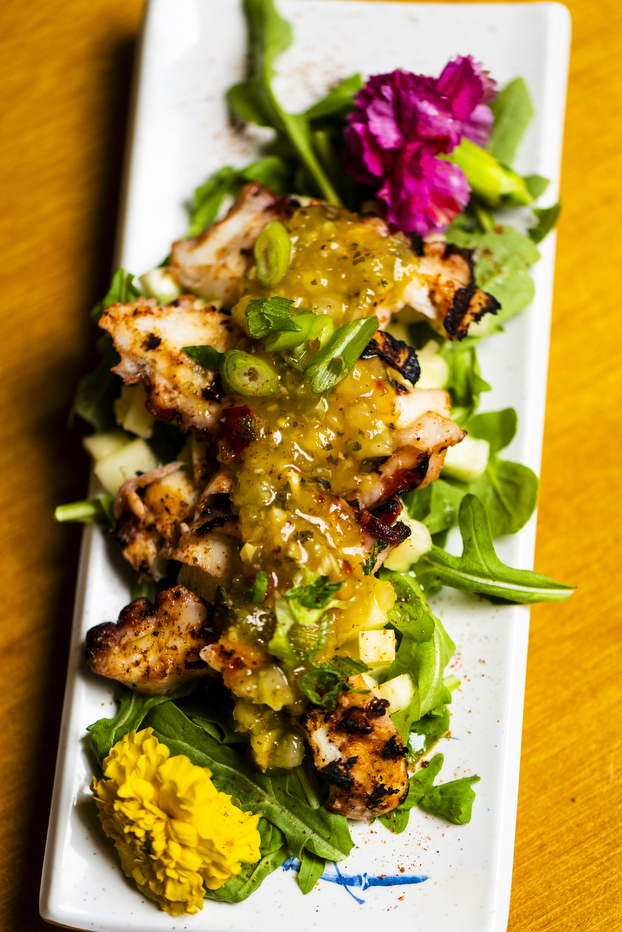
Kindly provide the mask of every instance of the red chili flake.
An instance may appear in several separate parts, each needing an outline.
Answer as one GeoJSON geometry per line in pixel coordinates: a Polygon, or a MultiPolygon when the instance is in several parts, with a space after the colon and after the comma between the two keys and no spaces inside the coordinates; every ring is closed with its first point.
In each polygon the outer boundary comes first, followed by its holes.
{"type": "Polygon", "coordinates": [[[255,423],[255,416],[248,406],[235,406],[227,409],[221,422],[220,440],[221,451],[233,458],[239,455],[256,438],[255,423]]]}

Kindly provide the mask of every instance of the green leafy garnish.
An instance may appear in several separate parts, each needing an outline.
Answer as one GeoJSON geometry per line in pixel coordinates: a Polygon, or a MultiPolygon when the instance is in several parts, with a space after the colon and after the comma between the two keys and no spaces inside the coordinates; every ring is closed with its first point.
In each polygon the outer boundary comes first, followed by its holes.
{"type": "Polygon", "coordinates": [[[276,220],[268,223],[255,242],[254,249],[257,277],[260,283],[265,286],[273,286],[282,280],[288,269],[291,256],[291,241],[287,230],[283,224],[276,220]]]}
{"type": "Polygon", "coordinates": [[[534,208],[534,214],[536,215],[537,223],[534,227],[529,228],[528,233],[533,242],[537,244],[543,240],[555,226],[558,220],[561,210],[561,203],[559,200],[556,204],[548,208],[534,208]]]}
{"type": "Polygon", "coordinates": [[[359,693],[369,694],[369,690],[355,690],[348,682],[348,677],[360,673],[368,672],[369,668],[364,662],[344,656],[335,655],[326,663],[319,665],[314,664],[312,668],[303,672],[299,677],[298,683],[309,700],[316,705],[331,710],[335,708],[338,697],[348,690],[359,693]]]}
{"type": "Polygon", "coordinates": [[[311,363],[304,371],[304,376],[312,379],[312,391],[317,394],[329,391],[349,375],[360,356],[378,328],[378,318],[374,316],[352,321],[336,329],[325,345],[321,348],[311,363]]]}
{"type": "Polygon", "coordinates": [[[535,288],[527,267],[538,261],[540,254],[531,238],[520,233],[509,225],[499,226],[486,232],[468,231],[456,221],[447,228],[447,240],[459,246],[479,250],[479,258],[475,266],[475,278],[477,286],[493,295],[500,302],[501,308],[495,316],[489,315],[487,325],[493,333],[499,325],[525,308],[533,300],[535,288]]]}
{"type": "Polygon", "coordinates": [[[111,747],[132,730],[138,731],[150,710],[158,705],[189,694],[197,688],[195,683],[181,687],[170,695],[147,696],[124,687],[118,696],[119,710],[113,718],[103,718],[88,726],[94,751],[100,766],[109,753],[111,747]]]}
{"type": "Polygon", "coordinates": [[[318,857],[306,851],[303,851],[297,876],[299,886],[303,894],[309,893],[323,874],[326,864],[326,859],[318,857]]]}
{"type": "Polygon", "coordinates": [[[448,706],[444,704],[431,710],[412,725],[408,740],[407,751],[409,760],[414,763],[427,753],[448,732],[450,725],[450,715],[448,706]]]}
{"type": "Polygon", "coordinates": [[[187,237],[195,237],[213,223],[217,217],[223,200],[227,195],[236,196],[244,185],[251,181],[257,181],[278,194],[285,194],[289,187],[289,171],[287,163],[280,156],[268,156],[254,162],[239,171],[228,165],[220,169],[202,185],[195,189],[191,211],[191,217],[187,237]]]}
{"type": "Polygon", "coordinates": [[[491,154],[502,163],[509,166],[513,163],[518,146],[535,112],[527,85],[523,78],[518,77],[503,88],[494,100],[489,103],[490,108],[494,116],[494,124],[488,148],[491,154]]]}
{"type": "Polygon", "coordinates": [[[417,692],[405,715],[400,712],[392,717],[404,740],[408,733],[411,725],[432,709],[451,701],[451,693],[443,681],[443,674],[455,650],[455,645],[438,618],[434,618],[435,626],[432,637],[425,641],[419,641],[407,636],[403,636],[396,652],[396,656],[384,678],[389,680],[404,673],[409,673],[417,685],[417,692]]]}
{"type": "Polygon", "coordinates": [[[118,303],[122,304],[132,302],[143,296],[141,291],[134,283],[136,277],[121,267],[114,272],[108,291],[102,300],[95,305],[90,314],[92,320],[98,321],[102,312],[113,304],[118,303]]]}
{"type": "Polygon", "coordinates": [[[547,188],[550,183],[550,180],[542,176],[535,174],[533,175],[525,176],[524,179],[527,188],[535,201],[547,188]]]}
{"type": "Polygon", "coordinates": [[[498,208],[529,205],[533,199],[523,178],[496,158],[488,151],[481,148],[464,136],[462,142],[450,153],[438,157],[457,165],[462,169],[475,197],[489,208],[498,208]]]}
{"type": "Polygon", "coordinates": [[[182,346],[181,351],[203,367],[211,371],[218,372],[220,367],[221,361],[224,354],[220,352],[213,347],[208,345],[182,346]]]}
{"type": "Polygon", "coordinates": [[[468,824],[470,821],[475,794],[471,788],[472,784],[480,781],[480,776],[467,777],[434,786],[434,782],[444,764],[444,755],[436,754],[425,768],[420,769],[410,780],[410,787],[408,795],[402,806],[405,810],[417,806],[453,824],[468,824]]]}
{"type": "Polygon", "coordinates": [[[342,581],[331,583],[328,576],[322,575],[312,583],[292,589],[285,593],[284,596],[287,600],[297,599],[303,607],[311,609],[325,609],[333,601],[334,597],[341,587],[343,583],[342,581]]]}
{"type": "Polygon", "coordinates": [[[264,571],[258,571],[256,575],[252,588],[246,589],[245,598],[247,602],[258,603],[263,603],[266,597],[268,585],[268,574],[264,571]]]}
{"type": "Polygon", "coordinates": [[[275,97],[271,83],[275,73],[275,62],[279,55],[289,47],[292,41],[292,26],[279,15],[272,0],[244,0],[244,7],[249,33],[249,71],[247,80],[230,88],[227,97],[231,111],[238,119],[274,128],[286,149],[293,150],[318,193],[329,203],[340,204],[339,198],[313,147],[311,131],[308,118],[304,115],[293,115],[284,111],[275,97]]]}
{"type": "Polygon", "coordinates": [[[388,619],[391,626],[402,635],[420,642],[428,641],[432,638],[435,626],[435,619],[431,613],[423,592],[415,576],[381,568],[378,574],[380,579],[391,582],[397,599],[388,614],[388,619]]]}
{"type": "Polygon", "coordinates": [[[293,300],[276,296],[266,298],[250,300],[245,310],[248,328],[250,336],[256,339],[261,339],[272,333],[283,331],[301,332],[301,326],[292,318],[291,313],[294,304],[293,300]]]}
{"type": "Polygon", "coordinates": [[[475,346],[471,344],[452,341],[446,341],[441,348],[440,355],[448,364],[448,380],[447,389],[450,395],[452,410],[452,419],[462,427],[475,412],[479,406],[481,393],[490,391],[491,387],[481,376],[475,346]]]}
{"type": "Polygon", "coordinates": [[[488,518],[484,506],[475,495],[466,494],[461,502],[459,514],[459,526],[463,544],[462,557],[455,557],[435,546],[420,558],[416,566],[417,577],[425,591],[444,585],[454,588],[519,603],[534,603],[566,600],[574,592],[574,587],[564,585],[532,571],[511,568],[502,563],[495,554],[488,518]]]}
{"type": "Polygon", "coordinates": [[[55,510],[54,517],[57,522],[97,523],[112,528],[116,526],[113,509],[115,499],[113,495],[108,497],[96,498],[58,506],[55,510]]]}

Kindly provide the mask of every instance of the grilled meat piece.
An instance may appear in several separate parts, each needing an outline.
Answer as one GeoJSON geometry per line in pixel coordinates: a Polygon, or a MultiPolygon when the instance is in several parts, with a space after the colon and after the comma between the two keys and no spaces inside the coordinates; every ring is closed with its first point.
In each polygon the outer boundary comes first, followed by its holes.
{"type": "Polygon", "coordinates": [[[223,353],[235,346],[240,336],[230,317],[210,307],[196,308],[194,296],[183,296],[171,304],[162,307],[153,299],[143,299],[127,304],[113,304],[102,313],[99,325],[111,334],[122,361],[113,369],[128,385],[143,381],[147,390],[149,411],[160,420],[167,421],[177,418],[181,429],[213,430],[217,425],[222,408],[221,396],[215,392],[217,374],[206,369],[181,352],[182,347],[208,344],[223,353]]]}
{"type": "MultiPolygon", "coordinates": [[[[400,737],[386,710],[387,703],[371,694],[349,691],[340,696],[333,711],[312,707],[301,717],[300,723],[307,735],[317,770],[330,783],[330,795],[326,804],[327,808],[353,819],[361,820],[370,819],[387,813],[396,808],[405,798],[408,792],[408,778],[404,748],[400,737]]],[[[350,679],[352,689],[367,690],[364,679],[359,675],[350,679]]]]}
{"type": "Polygon", "coordinates": [[[378,331],[362,352],[360,358],[367,359],[377,356],[384,360],[389,366],[399,371],[402,376],[414,385],[419,379],[421,371],[415,350],[403,341],[397,339],[387,332],[378,331]]]}
{"type": "Polygon", "coordinates": [[[446,449],[457,444],[466,436],[466,432],[450,419],[450,399],[448,393],[442,389],[415,389],[397,394],[395,400],[395,425],[397,429],[394,438],[398,449],[377,468],[374,482],[357,493],[357,499],[360,507],[370,509],[414,488],[421,488],[438,478],[444,462],[446,449]]]}
{"type": "Polygon", "coordinates": [[[469,323],[478,321],[487,313],[496,314],[501,305],[494,297],[478,289],[474,280],[473,250],[461,248],[437,236],[429,241],[423,241],[419,236],[414,244],[421,260],[415,277],[405,285],[400,303],[392,308],[392,314],[407,305],[432,320],[442,324],[449,338],[461,340],[467,336],[469,323]]]}
{"type": "Polygon", "coordinates": [[[114,512],[116,521],[116,533],[122,547],[123,555],[139,573],[142,582],[162,579],[166,573],[167,559],[162,551],[165,545],[172,545],[180,538],[181,523],[191,518],[198,495],[193,483],[182,468],[182,462],[174,462],[127,481],[120,489],[115,500],[114,512]]]}
{"type": "Polygon", "coordinates": [[[211,627],[211,607],[184,587],[178,585],[159,594],[154,605],[144,598],[136,600],[123,609],[117,623],[107,622],[90,629],[86,639],[86,660],[93,672],[112,678],[143,693],[154,695],[167,695],[180,685],[213,675],[213,671],[199,656],[202,649],[219,636],[211,627]]]}
{"type": "Polygon", "coordinates": [[[254,242],[270,221],[287,219],[299,205],[294,200],[277,196],[256,182],[251,182],[243,188],[234,204],[224,219],[212,225],[198,237],[175,242],[172,247],[172,268],[181,283],[194,292],[208,299],[218,299],[227,307],[231,307],[240,297],[240,283],[250,264],[254,242]]]}

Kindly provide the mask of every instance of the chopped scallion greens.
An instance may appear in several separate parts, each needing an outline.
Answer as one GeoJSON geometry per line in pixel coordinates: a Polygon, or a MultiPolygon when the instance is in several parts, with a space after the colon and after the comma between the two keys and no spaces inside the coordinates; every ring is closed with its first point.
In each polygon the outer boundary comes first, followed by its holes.
{"type": "Polygon", "coordinates": [[[312,391],[317,394],[329,391],[349,375],[364,349],[378,328],[378,318],[374,316],[352,321],[336,329],[332,336],[317,354],[310,365],[304,370],[304,376],[312,379],[312,391]]]}
{"type": "Polygon", "coordinates": [[[96,523],[105,525],[114,528],[116,524],[113,512],[114,496],[96,498],[58,506],[55,510],[54,517],[57,522],[96,523]]]}
{"type": "Polygon", "coordinates": [[[257,271],[257,277],[261,284],[268,286],[277,284],[285,275],[289,266],[291,255],[291,243],[289,235],[283,224],[278,221],[271,221],[255,241],[254,252],[257,271]]]}
{"type": "Polygon", "coordinates": [[[240,350],[231,350],[224,354],[221,362],[220,373],[223,380],[232,391],[247,397],[264,397],[274,394],[278,388],[278,378],[276,373],[264,360],[240,350]]]}
{"type": "Polygon", "coordinates": [[[213,347],[208,345],[196,345],[182,347],[181,351],[203,367],[211,371],[219,371],[222,358],[224,354],[220,352],[213,347]]]}

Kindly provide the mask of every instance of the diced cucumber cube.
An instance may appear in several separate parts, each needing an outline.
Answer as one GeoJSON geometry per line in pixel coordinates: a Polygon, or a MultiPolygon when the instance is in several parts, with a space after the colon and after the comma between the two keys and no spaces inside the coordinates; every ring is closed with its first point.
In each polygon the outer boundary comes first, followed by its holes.
{"type": "Polygon", "coordinates": [[[488,441],[471,437],[467,435],[461,442],[447,450],[443,470],[444,474],[463,482],[471,482],[480,477],[485,471],[488,463],[490,446],[488,441]]]}

